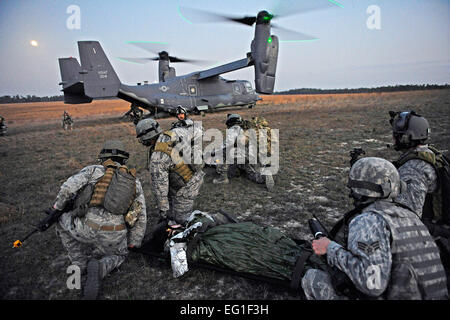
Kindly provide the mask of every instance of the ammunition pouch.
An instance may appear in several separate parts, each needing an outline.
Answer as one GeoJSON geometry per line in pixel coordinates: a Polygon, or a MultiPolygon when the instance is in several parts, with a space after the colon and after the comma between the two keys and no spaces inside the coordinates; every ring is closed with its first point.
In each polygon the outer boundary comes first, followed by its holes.
{"type": "Polygon", "coordinates": [[[94,185],[92,184],[88,184],[82,188],[78,194],[75,200],[74,205],[73,215],[79,217],[84,217],[86,214],[88,209],[88,205],[92,197],[92,196],[94,189],[94,185]]]}
{"type": "Polygon", "coordinates": [[[172,131],[167,131],[163,134],[170,136],[172,141],[166,142],[157,142],[155,146],[154,151],[162,152],[170,156],[175,165],[171,170],[169,174],[169,181],[172,188],[172,183],[174,189],[177,190],[186,185],[186,183],[190,181],[195,172],[190,165],[184,163],[180,155],[175,152],[172,152],[174,147],[176,144],[174,140],[175,135],[172,131]],[[178,175],[182,180],[181,180],[176,176],[174,174],[178,175]]]}

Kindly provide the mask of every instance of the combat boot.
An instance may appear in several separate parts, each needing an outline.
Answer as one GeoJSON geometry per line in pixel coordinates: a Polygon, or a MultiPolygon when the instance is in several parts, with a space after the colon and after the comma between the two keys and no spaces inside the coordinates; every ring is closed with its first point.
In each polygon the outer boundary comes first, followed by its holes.
{"type": "Polygon", "coordinates": [[[266,187],[268,191],[272,191],[274,186],[274,181],[272,175],[265,175],[265,181],[266,187]]]}
{"type": "Polygon", "coordinates": [[[84,294],[83,299],[88,300],[96,300],[100,290],[101,279],[100,272],[100,262],[96,259],[91,259],[87,266],[87,279],[84,288],[84,294]]]}
{"type": "Polygon", "coordinates": [[[229,179],[228,179],[227,175],[221,175],[219,178],[213,179],[213,183],[216,184],[227,184],[229,183],[229,179]]]}

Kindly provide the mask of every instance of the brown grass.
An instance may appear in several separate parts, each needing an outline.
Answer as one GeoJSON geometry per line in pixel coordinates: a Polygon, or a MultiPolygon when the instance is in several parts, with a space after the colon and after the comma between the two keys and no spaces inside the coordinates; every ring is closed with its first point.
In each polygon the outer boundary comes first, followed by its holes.
{"type": "MultiPolygon", "coordinates": [[[[253,221],[259,225],[276,227],[291,237],[310,239],[307,220],[314,212],[329,227],[351,207],[345,186],[348,173],[349,151],[356,147],[364,148],[368,156],[377,156],[392,160],[399,155],[385,145],[391,142],[388,111],[412,109],[428,118],[432,128],[431,143],[447,153],[450,149],[450,89],[380,94],[362,94],[297,96],[295,102],[283,103],[294,97],[264,96],[261,104],[253,108],[235,110],[244,117],[264,116],[272,128],[280,130],[280,170],[275,177],[275,190],[269,194],[262,185],[256,185],[243,177],[232,179],[229,185],[213,185],[212,180],[215,176],[214,170],[206,169],[205,182],[195,203],[195,208],[209,212],[224,208],[236,215],[240,221],[253,221]]],[[[66,289],[68,260],[63,258],[64,250],[53,229],[29,239],[20,250],[10,248],[12,242],[30,230],[30,225],[42,219],[44,209],[52,204],[61,184],[81,168],[94,162],[104,141],[108,139],[122,139],[130,153],[129,165],[136,168],[144,189],[148,213],[148,231],[157,222],[157,211],[146,165],[146,149],[135,139],[134,124],[118,120],[128,107],[123,101],[96,101],[89,105],[70,106],[60,103],[8,105],[0,105],[0,114],[6,116],[9,127],[8,134],[0,139],[0,299],[79,299],[80,291],[66,289]],[[59,120],[65,108],[75,117],[74,131],[62,131],[59,120]]],[[[132,252],[118,272],[111,274],[103,283],[102,299],[278,299],[298,299],[298,295],[283,289],[205,270],[191,270],[183,279],[173,279],[169,266],[132,252]]],[[[203,120],[204,129],[213,128],[225,129],[224,123],[228,110],[202,116],[193,116],[194,120],[203,120]]],[[[169,127],[174,118],[159,120],[164,130],[169,127]]]]}

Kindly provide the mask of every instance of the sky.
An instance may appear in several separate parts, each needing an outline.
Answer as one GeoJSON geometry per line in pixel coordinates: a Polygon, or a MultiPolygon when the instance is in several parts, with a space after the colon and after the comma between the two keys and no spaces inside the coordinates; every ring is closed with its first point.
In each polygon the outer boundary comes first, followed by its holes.
{"type": "MultiPolygon", "coordinates": [[[[279,36],[280,43],[275,88],[276,92],[297,88],[352,88],[404,84],[450,84],[450,0],[210,0],[108,0],[0,0],[0,95],[34,95],[41,96],[61,94],[58,58],[72,56],[79,59],[77,40],[96,40],[100,42],[121,81],[126,84],[148,81],[152,83],[158,80],[158,63],[136,64],[121,61],[118,57],[151,57],[155,55],[127,42],[134,41],[163,42],[172,56],[210,61],[210,65],[174,64],[178,75],[184,74],[244,58],[249,51],[255,28],[237,24],[222,22],[212,24],[198,23],[183,11],[183,6],[231,16],[255,15],[263,9],[279,15],[272,22],[281,27],[312,35],[314,40],[305,41],[278,33],[274,28],[271,33],[279,36]],[[324,9],[291,14],[316,3],[327,7],[324,9]],[[79,7],[79,27],[75,22],[71,6],[79,7]],[[31,40],[38,41],[38,46],[30,45],[31,40]]],[[[222,75],[227,79],[242,79],[254,82],[253,67],[222,75]]]]}

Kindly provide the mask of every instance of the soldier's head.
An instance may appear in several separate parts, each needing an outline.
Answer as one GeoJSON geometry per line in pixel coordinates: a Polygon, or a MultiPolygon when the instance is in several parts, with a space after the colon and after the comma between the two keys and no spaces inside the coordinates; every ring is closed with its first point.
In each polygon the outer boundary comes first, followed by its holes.
{"type": "Polygon", "coordinates": [[[238,114],[228,114],[227,117],[227,119],[225,123],[228,128],[229,128],[235,125],[239,125],[243,123],[242,117],[238,114]]]}
{"type": "Polygon", "coordinates": [[[405,150],[425,143],[429,136],[430,130],[429,124],[427,120],[413,111],[409,111],[399,112],[389,111],[390,117],[390,121],[393,131],[394,146],[395,150],[405,150]]]}
{"type": "Polygon", "coordinates": [[[187,111],[183,106],[179,105],[178,104],[176,111],[176,115],[178,120],[186,120],[187,118],[187,111]]]}
{"type": "Polygon", "coordinates": [[[136,126],[136,136],[143,145],[148,146],[154,145],[158,137],[162,132],[162,130],[158,122],[151,118],[146,118],[139,121],[136,126]]]}
{"type": "Polygon", "coordinates": [[[119,140],[109,140],[104,143],[104,144],[98,156],[99,161],[102,162],[107,161],[105,160],[110,159],[123,165],[124,164],[126,163],[129,157],[129,153],[125,150],[124,144],[119,140]]]}
{"type": "Polygon", "coordinates": [[[371,203],[379,199],[392,199],[398,196],[402,189],[403,188],[398,171],[392,163],[384,159],[375,157],[365,157],[367,158],[362,158],[355,162],[350,171],[347,187],[350,187],[350,197],[354,199],[355,206],[371,203]]]}

